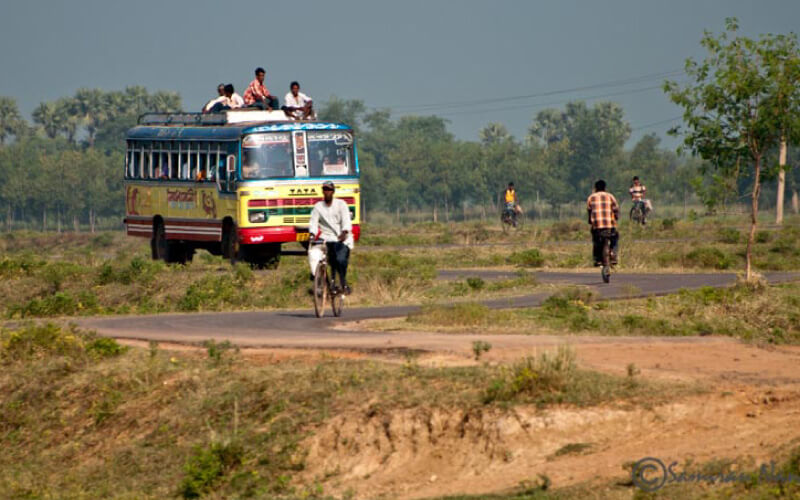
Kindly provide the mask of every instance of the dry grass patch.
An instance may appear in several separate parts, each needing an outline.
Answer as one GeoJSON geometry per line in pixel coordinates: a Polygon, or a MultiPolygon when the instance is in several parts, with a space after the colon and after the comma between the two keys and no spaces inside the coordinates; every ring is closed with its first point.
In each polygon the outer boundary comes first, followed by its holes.
{"type": "Polygon", "coordinates": [[[0,458],[0,497],[164,498],[177,496],[288,498],[322,495],[321,487],[298,480],[305,465],[304,440],[329,418],[347,411],[386,412],[409,408],[452,408],[465,410],[521,404],[549,405],[654,404],[697,391],[693,386],[665,385],[584,371],[574,366],[573,355],[565,351],[505,367],[488,365],[451,368],[422,367],[410,356],[404,364],[328,359],[249,364],[231,344],[206,343],[203,351],[166,352],[153,343],[149,348],[122,348],[116,342],[73,329],[30,324],[13,331],[0,331],[0,444],[5,451],[0,458]]]}

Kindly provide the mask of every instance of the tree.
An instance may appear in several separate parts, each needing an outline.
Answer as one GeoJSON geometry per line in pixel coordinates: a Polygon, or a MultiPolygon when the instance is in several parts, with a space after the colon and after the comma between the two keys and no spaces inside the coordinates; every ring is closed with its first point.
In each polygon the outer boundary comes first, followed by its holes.
{"type": "Polygon", "coordinates": [[[360,124],[360,119],[367,109],[362,100],[349,100],[337,98],[336,96],[332,96],[317,112],[320,120],[337,122],[349,125],[357,132],[360,124]]]}
{"type": "Polygon", "coordinates": [[[15,136],[19,135],[25,123],[21,116],[15,99],[10,97],[0,96],[0,146],[4,145],[5,141],[8,136],[15,136]]]}
{"type": "Polygon", "coordinates": [[[479,131],[479,138],[482,145],[487,146],[498,144],[511,140],[512,138],[505,125],[498,123],[490,123],[479,131]]]}
{"type": "Polygon", "coordinates": [[[683,108],[685,128],[677,127],[671,132],[684,136],[684,146],[694,154],[708,160],[710,167],[726,176],[731,176],[741,168],[749,168],[752,175],[751,206],[751,224],[746,253],[746,279],[752,280],[752,248],[757,225],[758,205],[762,176],[770,173],[763,161],[766,154],[778,145],[781,135],[783,122],[780,117],[776,82],[768,72],[765,60],[775,56],[773,44],[769,36],[757,41],[737,35],[738,25],[736,19],[730,17],[726,22],[726,31],[717,37],[707,31],[700,44],[709,52],[702,64],[688,58],[685,72],[695,81],[683,87],[674,82],[665,82],[664,89],[673,102],[683,108]]]}
{"type": "Polygon", "coordinates": [[[59,122],[59,117],[56,104],[51,102],[42,102],[32,113],[33,122],[41,126],[48,138],[54,139],[57,136],[61,126],[59,122]]]}
{"type": "Polygon", "coordinates": [[[783,215],[785,180],[785,170],[787,150],[787,141],[800,138],[800,51],[796,35],[793,33],[789,35],[772,35],[762,38],[758,48],[759,54],[763,62],[767,78],[772,81],[774,86],[768,104],[779,123],[781,135],[776,211],[776,223],[782,223],[783,215]]]}

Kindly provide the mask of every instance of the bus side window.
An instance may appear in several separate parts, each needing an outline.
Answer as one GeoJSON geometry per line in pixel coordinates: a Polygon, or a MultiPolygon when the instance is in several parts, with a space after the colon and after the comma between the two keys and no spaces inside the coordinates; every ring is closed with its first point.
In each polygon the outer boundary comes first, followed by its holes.
{"type": "Polygon", "coordinates": [[[216,167],[216,156],[213,143],[208,143],[208,149],[206,153],[207,176],[206,180],[210,181],[214,181],[216,177],[215,173],[216,167]]]}
{"type": "Polygon", "coordinates": [[[143,159],[141,175],[141,179],[146,179],[150,178],[151,162],[151,150],[152,142],[145,142],[142,149],[143,155],[143,159]]]}
{"type": "Polygon", "coordinates": [[[154,146],[152,154],[152,169],[150,177],[152,179],[158,179],[160,171],[161,165],[160,158],[161,160],[161,155],[159,149],[159,143],[154,143],[154,146]]]}
{"type": "Polygon", "coordinates": [[[179,154],[180,147],[180,143],[176,141],[172,141],[171,145],[170,162],[170,168],[169,179],[175,179],[179,178],[180,159],[179,154]]]}
{"type": "Polygon", "coordinates": [[[139,142],[135,142],[132,151],[131,174],[131,178],[135,179],[139,178],[140,174],[141,156],[141,146],[139,142]]]}

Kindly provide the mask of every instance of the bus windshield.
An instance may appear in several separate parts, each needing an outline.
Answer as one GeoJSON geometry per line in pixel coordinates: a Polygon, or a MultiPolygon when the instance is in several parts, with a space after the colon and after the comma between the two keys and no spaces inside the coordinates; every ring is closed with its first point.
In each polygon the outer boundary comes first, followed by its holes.
{"type": "Polygon", "coordinates": [[[304,177],[330,177],[355,175],[355,164],[352,133],[348,131],[311,131],[301,132],[297,131],[292,134],[287,132],[258,134],[252,134],[245,137],[242,143],[242,176],[244,180],[304,177]]]}
{"type": "Polygon", "coordinates": [[[309,131],[307,135],[309,159],[309,173],[310,177],[350,176],[354,175],[353,142],[352,133],[345,131],[309,131]]]}
{"type": "Polygon", "coordinates": [[[258,179],[294,177],[294,173],[292,157],[292,147],[289,133],[273,133],[271,134],[256,134],[247,136],[244,140],[242,146],[242,178],[247,179],[258,179]]]}

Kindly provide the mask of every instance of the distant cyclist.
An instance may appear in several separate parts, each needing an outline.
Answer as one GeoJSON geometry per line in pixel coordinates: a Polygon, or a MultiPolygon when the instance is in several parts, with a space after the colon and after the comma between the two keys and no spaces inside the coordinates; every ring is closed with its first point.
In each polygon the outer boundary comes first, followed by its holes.
{"type": "Polygon", "coordinates": [[[507,187],[503,194],[504,208],[504,215],[507,214],[511,217],[512,225],[516,227],[517,221],[517,213],[518,199],[513,182],[509,182],[507,187]]]}
{"type": "Polygon", "coordinates": [[[646,192],[646,188],[640,181],[637,175],[632,178],[632,184],[629,190],[633,204],[632,210],[636,209],[637,205],[640,209],[642,214],[642,224],[646,225],[646,216],[649,211],[649,207],[645,198],[646,192]]]}
{"type": "Polygon", "coordinates": [[[591,226],[591,231],[593,242],[593,248],[594,266],[602,265],[603,258],[602,255],[603,250],[602,245],[603,241],[600,236],[601,230],[611,230],[611,264],[616,266],[617,260],[617,251],[619,236],[617,229],[617,222],[619,218],[619,206],[615,197],[610,193],[606,192],[606,184],[604,180],[598,180],[595,184],[594,192],[588,197],[587,201],[588,221],[591,226]]]}
{"type": "MultiPolygon", "coordinates": [[[[350,251],[353,245],[352,227],[349,208],[343,200],[334,198],[335,185],[330,181],[326,181],[322,184],[323,200],[316,203],[312,209],[309,226],[310,240],[322,240],[327,247],[327,254],[332,270],[331,278],[334,284],[338,273],[340,279],[341,289],[344,293],[349,295],[351,291],[346,279],[350,251]]],[[[310,244],[308,253],[312,276],[321,257],[310,244]]]]}

